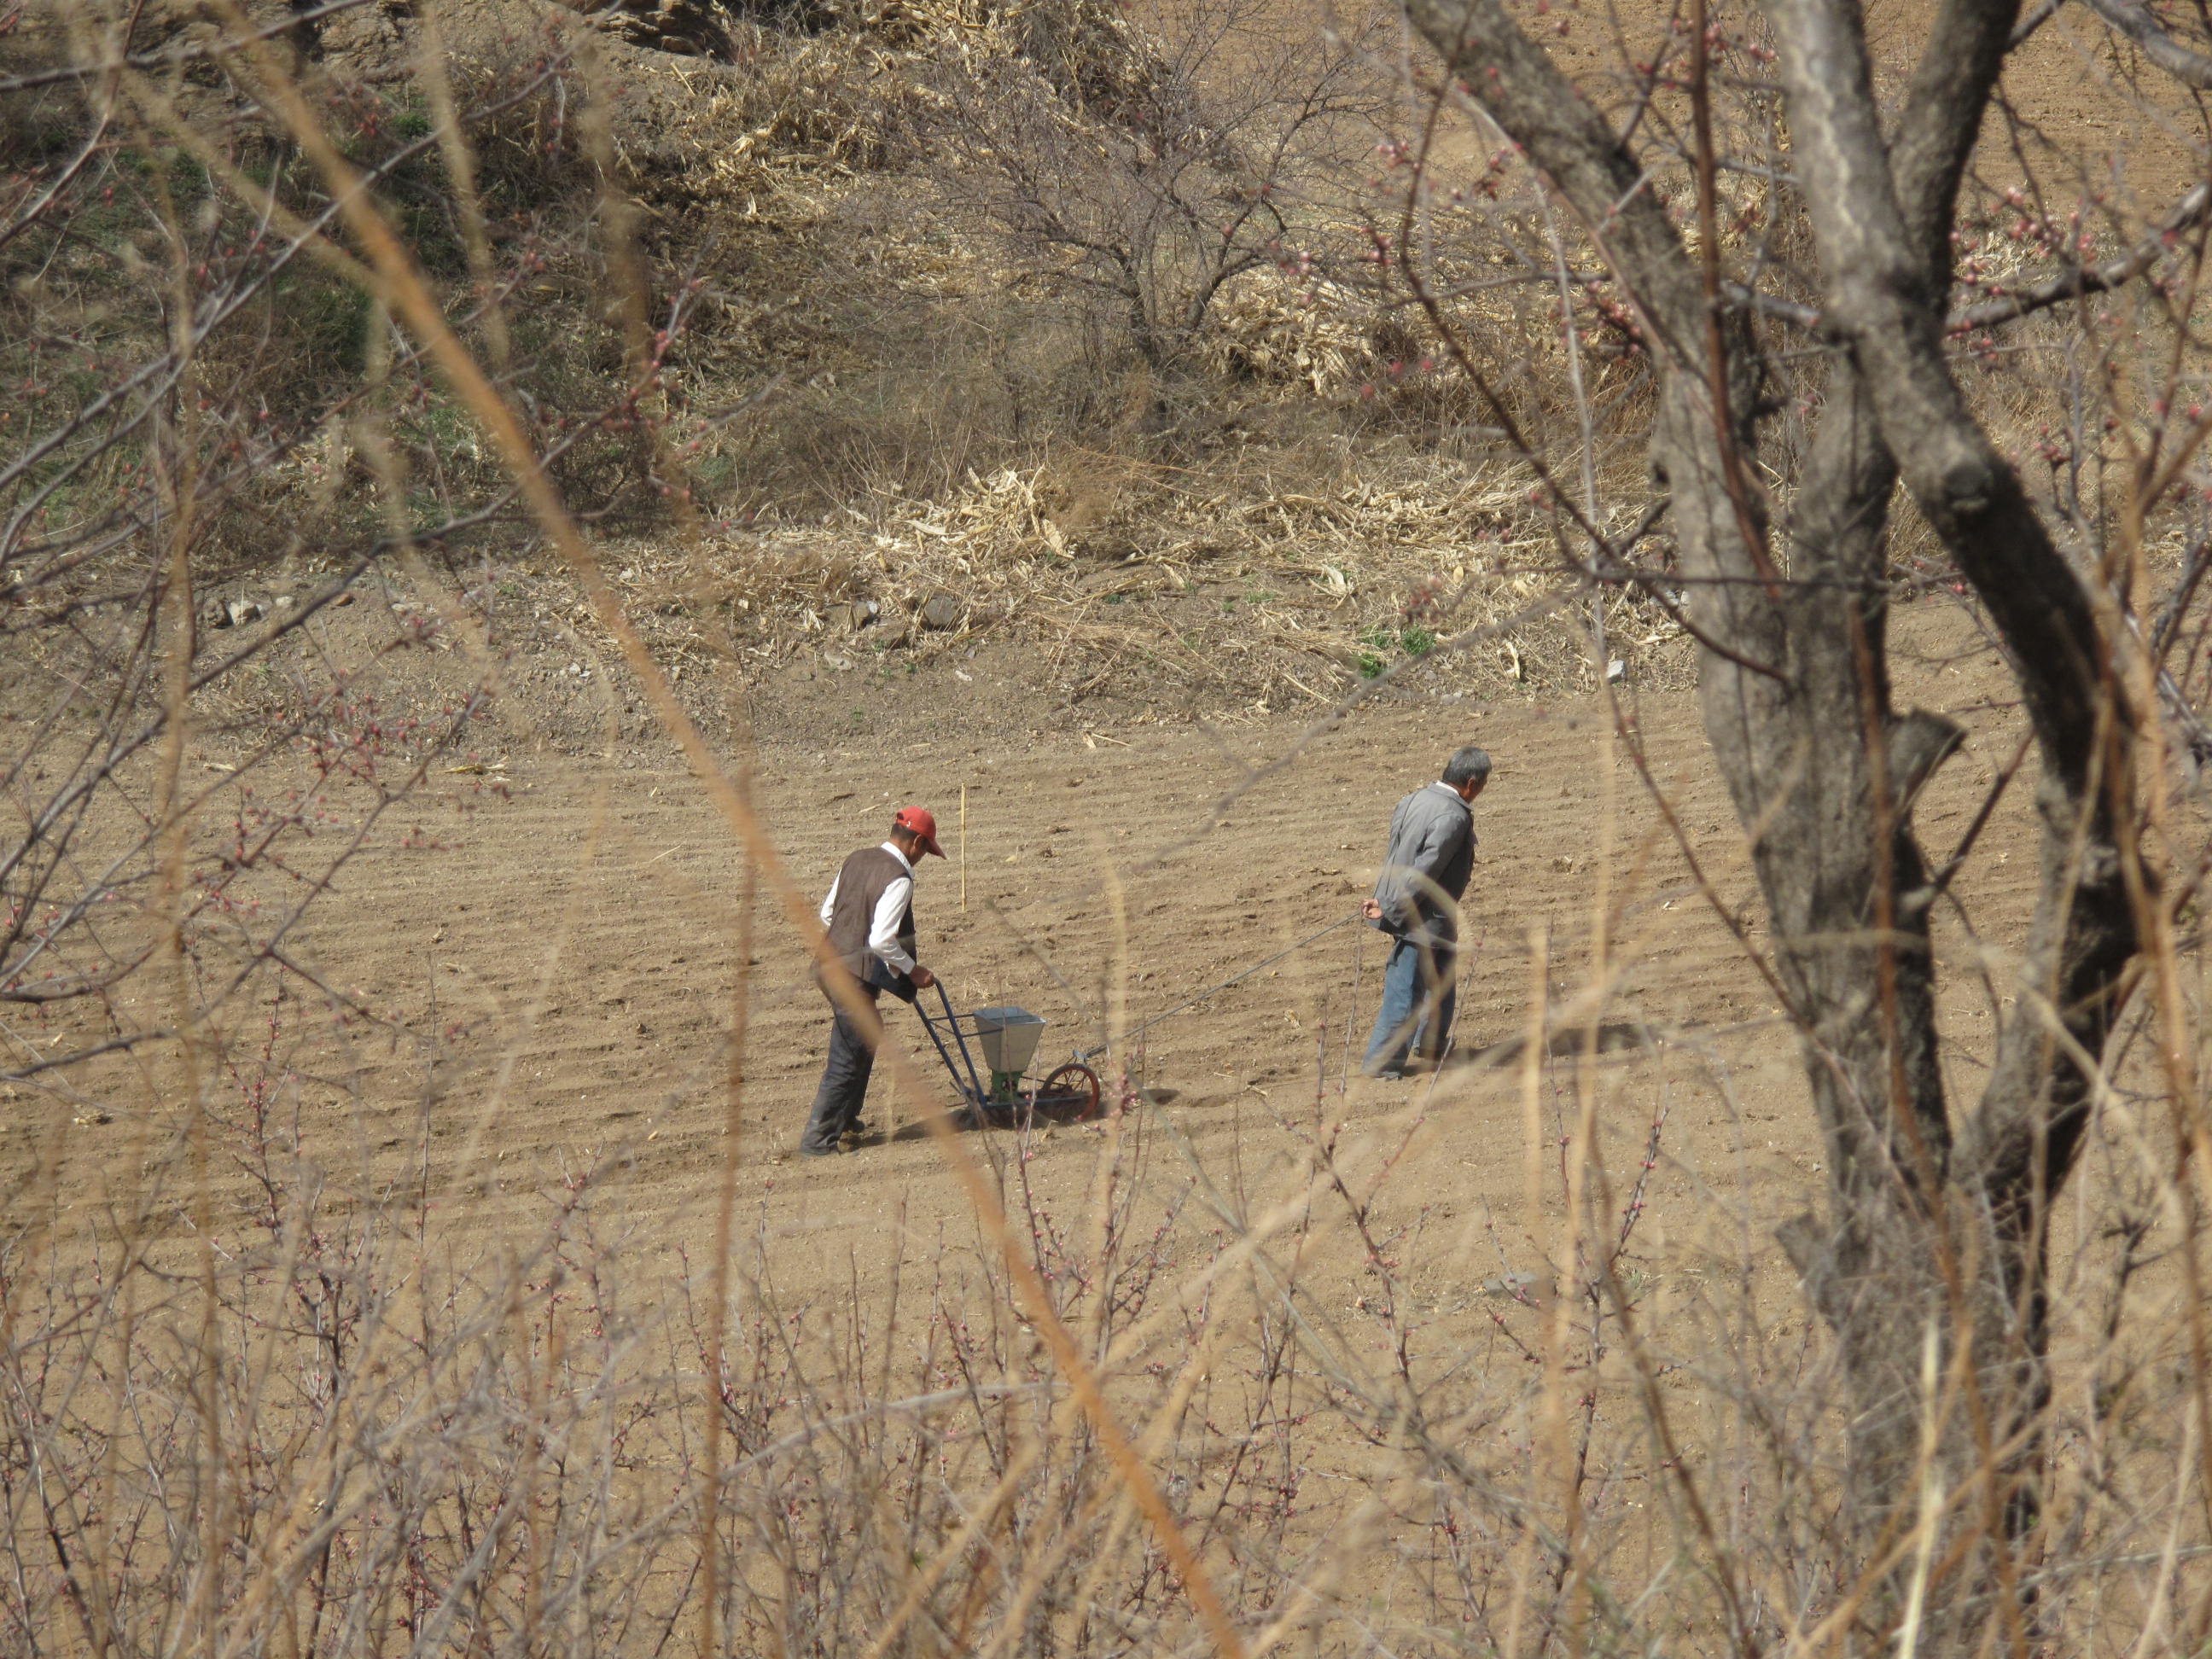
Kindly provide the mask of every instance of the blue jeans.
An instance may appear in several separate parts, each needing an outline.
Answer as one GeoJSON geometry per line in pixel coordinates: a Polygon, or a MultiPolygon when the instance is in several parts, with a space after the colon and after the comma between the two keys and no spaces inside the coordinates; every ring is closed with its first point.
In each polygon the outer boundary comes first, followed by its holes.
{"type": "Polygon", "coordinates": [[[1395,939],[1384,967],[1382,1000],[1363,1066],[1368,1075],[1404,1069],[1411,1054],[1433,1065],[1443,1055],[1455,1011],[1456,988],[1456,947],[1449,943],[1421,945],[1402,938],[1395,939]]]}

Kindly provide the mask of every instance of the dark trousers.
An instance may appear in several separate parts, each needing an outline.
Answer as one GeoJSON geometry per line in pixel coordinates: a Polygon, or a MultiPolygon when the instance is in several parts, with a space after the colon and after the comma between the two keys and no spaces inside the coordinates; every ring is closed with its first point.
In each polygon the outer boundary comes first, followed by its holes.
{"type": "MultiPolygon", "coordinates": [[[[802,1136],[801,1151],[835,1151],[842,1135],[859,1123],[874,1061],[874,1049],[854,1019],[832,998],[833,1019],[826,1061],[809,1121],[802,1136]]],[[[879,994],[877,987],[864,983],[860,988],[872,1003],[879,994]]]]}
{"type": "Polygon", "coordinates": [[[1363,1067],[1369,1075],[1404,1070],[1410,1057],[1432,1065],[1442,1059],[1455,1012],[1457,970],[1457,951],[1451,943],[1420,943],[1398,937],[1385,965],[1382,1002],[1363,1067]]]}

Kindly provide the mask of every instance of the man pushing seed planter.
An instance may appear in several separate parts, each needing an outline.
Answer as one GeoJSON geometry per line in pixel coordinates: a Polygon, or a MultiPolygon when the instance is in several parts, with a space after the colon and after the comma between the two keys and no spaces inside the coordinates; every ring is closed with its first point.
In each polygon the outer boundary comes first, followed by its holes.
{"type": "Polygon", "coordinates": [[[1405,796],[1393,813],[1386,855],[1373,895],[1362,905],[1363,915],[1395,940],[1385,966],[1382,1001],[1363,1066],[1367,1075],[1395,1079],[1412,1069],[1432,1069],[1444,1055],[1455,1004],[1459,903],[1469,880],[1475,842],[1469,805],[1486,786],[1492,765],[1486,751],[1470,744],[1450,756],[1440,780],[1405,796]]]}
{"type": "MultiPolygon", "coordinates": [[[[819,912],[831,946],[872,1003],[886,989],[906,1002],[935,983],[933,975],[916,961],[916,933],[912,908],[915,860],[924,854],[943,857],[936,839],[933,815],[922,807],[908,806],[897,812],[889,838],[879,846],[860,849],[847,858],[819,912]]],[[[875,1051],[856,1020],[831,996],[833,1019],[823,1074],[799,1151],[806,1157],[839,1154],[845,1137],[858,1131],[875,1051]]]]}

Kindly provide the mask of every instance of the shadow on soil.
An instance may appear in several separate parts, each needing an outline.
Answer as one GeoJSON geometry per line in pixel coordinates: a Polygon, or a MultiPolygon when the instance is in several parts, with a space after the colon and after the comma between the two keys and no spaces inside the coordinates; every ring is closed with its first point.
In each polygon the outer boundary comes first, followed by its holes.
{"type": "MultiPolygon", "coordinates": [[[[1601,1023],[1594,1032],[1586,1025],[1575,1025],[1553,1031],[1546,1047],[1553,1057],[1571,1058],[1586,1052],[1609,1054],[1657,1049],[1665,1039],[1662,1032],[1641,1022],[1601,1023]]],[[[1524,1034],[1513,1036],[1481,1049],[1450,1055],[1444,1063],[1447,1069],[1472,1068],[1498,1069],[1520,1060],[1528,1042],[1524,1034]]]]}
{"type": "MultiPolygon", "coordinates": [[[[969,1109],[954,1109],[949,1113],[949,1121],[958,1133],[972,1133],[983,1129],[1018,1129],[1027,1127],[1052,1127],[1096,1121],[1102,1109],[1088,1100],[1061,1103],[1042,1101],[1033,1108],[994,1108],[986,1114],[969,1109]]],[[[888,1136],[872,1137],[872,1141],[909,1142],[925,1139],[932,1133],[926,1124],[917,1121],[902,1125],[888,1136]]]]}

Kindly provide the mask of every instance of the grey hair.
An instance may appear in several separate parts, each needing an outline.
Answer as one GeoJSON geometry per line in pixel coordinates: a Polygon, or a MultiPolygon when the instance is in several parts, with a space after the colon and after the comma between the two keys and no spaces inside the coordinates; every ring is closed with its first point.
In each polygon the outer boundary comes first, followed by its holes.
{"type": "Polygon", "coordinates": [[[1485,783],[1492,769],[1492,761],[1486,751],[1478,746],[1468,745],[1455,751],[1446,763],[1442,775],[1442,781],[1454,788],[1469,781],[1485,783]]]}

